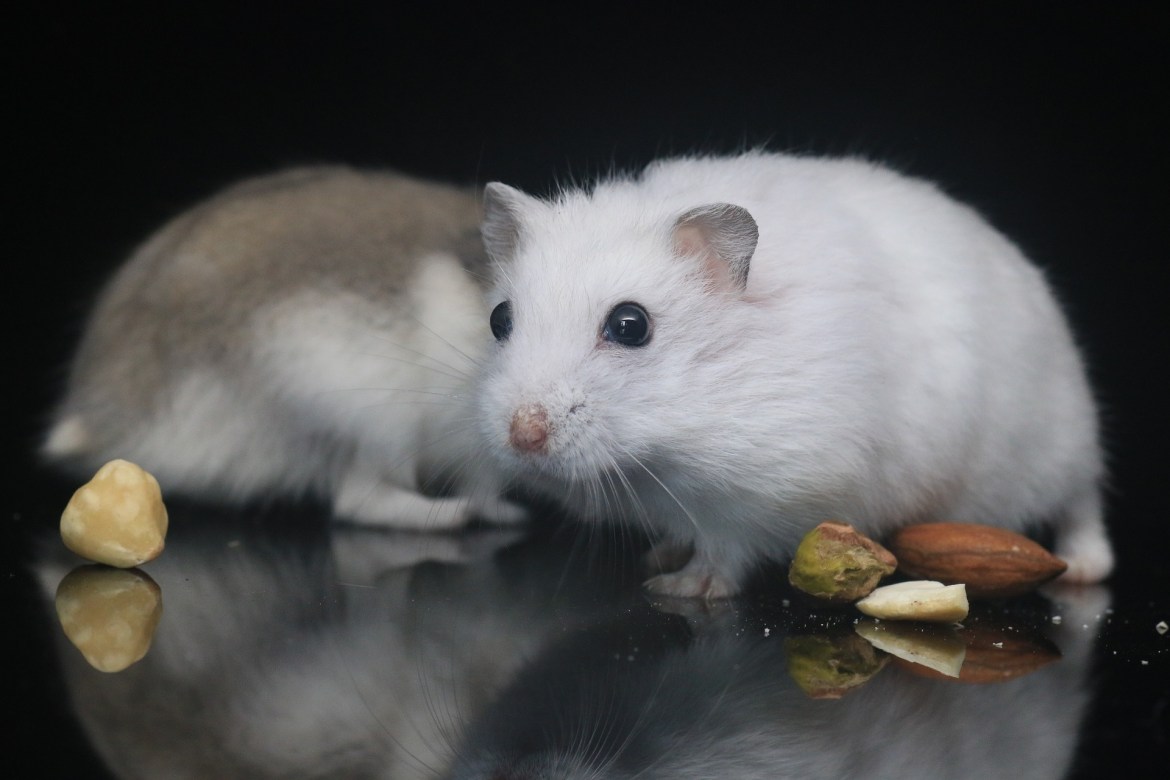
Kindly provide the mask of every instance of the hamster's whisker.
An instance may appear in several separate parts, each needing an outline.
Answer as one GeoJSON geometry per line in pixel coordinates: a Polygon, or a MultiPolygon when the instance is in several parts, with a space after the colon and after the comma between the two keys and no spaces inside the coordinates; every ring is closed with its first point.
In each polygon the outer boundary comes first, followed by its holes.
{"type": "MultiPolygon", "coordinates": [[[[466,472],[474,461],[470,453],[452,453],[436,464],[439,467],[436,474],[426,480],[423,487],[436,487],[435,482],[441,477],[442,484],[436,486],[441,490],[446,490],[459,482],[458,477],[466,472]]],[[[435,437],[431,440],[435,443],[441,443],[458,436],[462,433],[462,429],[453,429],[435,437]]]]}
{"type": "MultiPolygon", "coordinates": [[[[659,694],[665,684],[666,676],[659,676],[653,691],[645,700],[634,722],[627,731],[611,757],[600,770],[597,776],[599,777],[613,765],[636,737],[644,729],[650,724],[652,708],[656,702],[659,694]]],[[[631,776],[629,780],[634,780],[652,770],[656,766],[652,763],[631,776]]]]}
{"type": "Polygon", "coordinates": [[[474,374],[451,364],[439,361],[417,350],[391,343],[395,347],[418,357],[426,358],[430,362],[420,362],[411,358],[397,356],[386,352],[376,351],[352,351],[348,354],[374,358],[412,367],[462,381],[468,381],[474,374]]]}
{"type": "Polygon", "coordinates": [[[598,477],[600,497],[600,502],[605,517],[612,517],[616,512],[617,508],[621,505],[619,499],[621,491],[628,492],[628,487],[622,484],[620,476],[614,474],[612,470],[606,469],[601,471],[598,477]]]}
{"type": "Polygon", "coordinates": [[[627,450],[623,453],[652,479],[656,482],[659,486],[679,508],[696,529],[700,529],[700,525],[697,519],[678,497],[668,488],[656,474],[637,457],[627,450]]]}
{"type": "MultiPolygon", "coordinates": [[[[452,351],[474,366],[481,366],[481,360],[475,356],[469,354],[455,345],[455,343],[440,334],[421,320],[412,317],[416,324],[425,330],[445,345],[452,351]]],[[[437,358],[428,355],[427,356],[437,362],[437,358]]]]}
{"type": "Polygon", "coordinates": [[[592,754],[585,757],[588,763],[593,769],[593,776],[600,777],[602,768],[612,765],[621,756],[621,747],[628,743],[632,733],[627,732],[624,739],[620,741],[613,739],[618,727],[619,719],[615,714],[620,711],[622,705],[615,690],[609,690],[607,700],[608,710],[604,719],[605,730],[595,729],[593,733],[601,738],[595,740],[593,747],[592,754]],[[612,742],[617,742],[616,749],[610,747],[611,753],[607,758],[603,753],[612,742]]]}
{"type": "Polygon", "coordinates": [[[366,696],[365,688],[359,683],[350,666],[347,658],[342,657],[341,664],[352,685],[352,690],[361,702],[367,713],[373,720],[383,735],[405,755],[419,767],[433,774],[437,774],[433,768],[425,761],[413,753],[402,739],[392,731],[379,715],[375,708],[371,706],[366,696]]]}
{"type": "MultiPolygon", "coordinates": [[[[440,491],[446,490],[458,483],[458,477],[472,461],[470,457],[453,455],[444,459],[436,473],[421,482],[417,487],[424,490],[436,489],[440,491]]],[[[422,445],[402,453],[401,457],[387,462],[385,469],[386,474],[394,473],[405,463],[418,462],[423,451],[422,445]]],[[[441,443],[459,434],[461,430],[452,430],[432,436],[432,443],[441,443]]],[[[371,484],[366,494],[372,495],[377,488],[376,484],[371,484]]],[[[371,404],[365,408],[376,408],[378,404],[371,404]]],[[[427,402],[416,402],[421,405],[427,405],[427,402]]],[[[410,403],[404,401],[398,403],[405,404],[410,403]]],[[[387,400],[386,405],[392,403],[387,400]]],[[[467,423],[468,418],[462,420],[467,423]]]]}
{"type": "Polygon", "coordinates": [[[653,534],[653,524],[649,513],[639,494],[617,462],[616,458],[611,457],[612,467],[607,470],[612,477],[617,479],[629,499],[628,504],[633,508],[636,520],[641,524],[645,532],[649,535],[653,534]]]}
{"type": "MultiPolygon", "coordinates": [[[[458,700],[458,688],[453,691],[454,698],[453,707],[449,707],[445,699],[434,696],[432,683],[436,680],[444,677],[431,674],[424,674],[420,664],[416,669],[416,675],[423,694],[424,706],[427,714],[436,726],[437,735],[453,761],[456,757],[466,732],[466,722],[459,717],[460,704],[458,700]]],[[[443,768],[430,766],[427,762],[407,753],[416,760],[417,764],[430,775],[437,778],[443,776],[443,768]]],[[[416,725],[415,732],[426,741],[424,735],[419,733],[416,725]]],[[[442,755],[444,751],[434,750],[437,754],[442,755]]]]}
{"type": "MultiPolygon", "coordinates": [[[[443,721],[435,720],[439,725],[437,732],[449,752],[449,767],[464,761],[471,762],[475,755],[469,751],[467,744],[470,737],[470,713],[464,713],[464,707],[457,688],[453,693],[453,701],[450,709],[444,707],[444,712],[450,713],[443,721]]],[[[445,772],[427,767],[434,777],[443,777],[445,772]]],[[[429,704],[430,689],[427,685],[428,710],[432,712],[435,708],[429,704]]]]}
{"type": "Polygon", "coordinates": [[[380,386],[350,386],[318,391],[315,395],[322,396],[331,396],[346,393],[379,393],[388,395],[401,393],[432,396],[445,399],[456,400],[467,397],[464,393],[435,390],[430,390],[418,388],[395,388],[380,386]]]}
{"type": "Polygon", "coordinates": [[[567,752],[578,766],[589,766],[604,746],[605,736],[613,727],[614,718],[612,716],[614,702],[612,692],[606,689],[595,688],[590,691],[595,697],[594,702],[584,699],[579,702],[577,711],[570,720],[577,726],[570,731],[567,752]],[[607,712],[602,712],[597,699],[606,696],[607,712]]]}
{"type": "MultiPolygon", "coordinates": [[[[466,354],[436,334],[436,338],[443,342],[459,360],[451,360],[452,355],[436,355],[417,347],[413,347],[380,333],[373,333],[374,343],[365,347],[350,346],[344,350],[344,354],[365,357],[370,357],[392,361],[439,373],[455,372],[462,377],[470,379],[475,376],[474,370],[482,366],[482,360],[466,354]]],[[[360,337],[371,335],[363,332],[354,334],[355,342],[360,337]]]]}

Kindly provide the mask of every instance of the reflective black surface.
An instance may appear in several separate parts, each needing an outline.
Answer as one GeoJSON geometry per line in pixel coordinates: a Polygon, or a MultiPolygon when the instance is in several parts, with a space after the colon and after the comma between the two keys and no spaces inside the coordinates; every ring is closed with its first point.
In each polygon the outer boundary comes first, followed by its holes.
{"type": "Polygon", "coordinates": [[[1170,761],[1170,631],[1167,517],[1166,247],[1167,21],[1156,5],[1013,11],[1011,16],[782,7],[778,25],[712,8],[607,13],[580,8],[573,22],[532,14],[400,16],[393,10],[318,13],[237,8],[139,13],[48,9],[13,18],[8,81],[16,139],[8,156],[6,239],[5,512],[2,545],[6,775],[25,778],[316,777],[633,777],[1032,778],[1164,777],[1170,761]],[[168,497],[173,520],[165,554],[141,569],[157,586],[163,609],[147,655],[121,672],[98,672],[64,633],[55,605],[59,583],[82,562],[61,547],[56,522],[75,485],[41,469],[30,454],[86,306],[99,280],[158,223],[228,181],[288,164],[318,160],[389,166],[456,182],[501,179],[535,192],[595,170],[646,161],[665,152],[768,142],[776,147],[871,154],[941,182],[1020,242],[1050,272],[1085,346],[1105,410],[1113,475],[1109,513],[1119,570],[1106,585],[978,604],[962,630],[934,641],[945,659],[963,653],[965,678],[949,679],[861,643],[854,612],[813,607],[794,597],[777,569],[741,599],[716,608],[650,601],[639,589],[641,541],[606,531],[583,532],[548,515],[518,535],[481,529],[465,536],[412,536],[333,526],[316,506],[228,508],[168,497]]]}
{"type": "Polygon", "coordinates": [[[1017,599],[976,603],[961,628],[879,623],[888,636],[871,641],[873,624],[851,608],[825,608],[788,589],[781,570],[767,572],[750,594],[728,603],[665,602],[644,596],[639,585],[640,541],[614,534],[588,534],[545,516],[526,533],[481,529],[458,535],[390,533],[327,524],[311,507],[275,507],[238,512],[174,500],[166,551],[139,569],[158,585],[162,613],[144,658],[123,669],[105,672],[83,636],[71,641],[62,629],[60,582],[86,564],[63,547],[48,506],[17,521],[33,576],[12,572],[7,596],[20,602],[19,655],[10,666],[23,715],[15,732],[27,739],[53,732],[53,749],[25,753],[44,777],[747,777],[1015,777],[1076,778],[1104,776],[1122,756],[1135,777],[1153,777],[1164,755],[1170,639],[1155,626],[1168,618],[1165,593],[1152,578],[1124,578],[1124,587],[1049,588],[1017,599]]]}

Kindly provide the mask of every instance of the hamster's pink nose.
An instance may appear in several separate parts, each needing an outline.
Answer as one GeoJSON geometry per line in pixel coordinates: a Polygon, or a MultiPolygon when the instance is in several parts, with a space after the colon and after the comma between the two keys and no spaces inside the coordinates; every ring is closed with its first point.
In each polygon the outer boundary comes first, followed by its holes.
{"type": "Polygon", "coordinates": [[[509,441],[512,447],[520,452],[533,453],[539,453],[546,449],[549,431],[548,415],[546,409],[542,405],[534,404],[522,407],[516,411],[511,421],[509,441]]]}

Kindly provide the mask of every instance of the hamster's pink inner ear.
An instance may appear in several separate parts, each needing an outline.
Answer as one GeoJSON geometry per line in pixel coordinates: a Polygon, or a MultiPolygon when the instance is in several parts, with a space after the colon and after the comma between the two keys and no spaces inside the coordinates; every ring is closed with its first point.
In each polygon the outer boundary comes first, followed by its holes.
{"type": "Polygon", "coordinates": [[[738,292],[745,290],[752,257],[758,242],[758,227],[754,219],[746,209],[732,204],[715,203],[688,210],[676,220],[673,231],[673,243],[676,256],[699,259],[704,274],[720,289],[738,292]]]}

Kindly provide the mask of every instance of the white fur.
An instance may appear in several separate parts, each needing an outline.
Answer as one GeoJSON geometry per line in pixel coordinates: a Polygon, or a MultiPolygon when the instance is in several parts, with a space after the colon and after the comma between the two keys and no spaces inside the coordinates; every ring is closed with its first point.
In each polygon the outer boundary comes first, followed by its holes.
{"type": "Polygon", "coordinates": [[[1042,276],[1013,245],[974,213],[931,186],[866,162],[751,153],[731,158],[691,158],[656,163],[637,178],[617,178],[545,203],[495,184],[489,188],[488,247],[503,267],[492,302],[510,300],[515,328],[490,361],[480,396],[484,430],[501,460],[592,516],[623,517],[677,542],[693,543],[696,555],[684,569],[651,580],[652,589],[672,595],[717,597],[734,593],[762,558],[786,556],[811,525],[826,519],[843,520],[876,537],[908,522],[938,519],[994,524],[1016,529],[1051,520],[1072,578],[1089,582],[1106,576],[1113,562],[1101,521],[1100,488],[1103,473],[1094,402],[1071,333],[1042,276]],[[714,202],[747,208],[760,229],[745,291],[714,290],[694,261],[672,252],[671,228],[681,213],[714,202]],[[653,338],[643,347],[622,347],[599,337],[608,311],[625,300],[641,304],[653,318],[653,338]],[[507,444],[514,410],[534,404],[548,411],[550,434],[545,453],[516,453],[507,444]]]}
{"type": "MultiPolygon", "coordinates": [[[[453,258],[441,254],[422,259],[410,289],[410,315],[385,309],[357,294],[322,293],[314,289],[282,302],[255,322],[256,364],[270,386],[266,391],[289,416],[282,423],[347,444],[346,465],[330,489],[338,516],[370,523],[427,529],[459,527],[480,510],[496,521],[513,517],[496,500],[498,487],[467,458],[476,448],[467,392],[484,344],[485,318],[480,294],[453,258]],[[459,494],[459,498],[437,499],[419,494],[418,487],[446,488],[459,494]]],[[[290,479],[310,482],[313,478],[291,464],[281,464],[290,479]]],[[[327,464],[314,464],[316,469],[329,474],[327,464]]]]}

